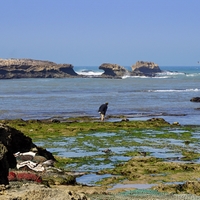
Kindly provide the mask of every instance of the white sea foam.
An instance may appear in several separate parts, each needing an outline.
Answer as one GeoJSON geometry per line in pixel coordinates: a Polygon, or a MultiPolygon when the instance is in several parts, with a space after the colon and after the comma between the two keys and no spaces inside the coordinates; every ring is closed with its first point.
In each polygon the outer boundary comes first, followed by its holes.
{"type": "Polygon", "coordinates": [[[124,79],[132,77],[129,75],[125,75],[121,78],[124,79]]]}
{"type": "Polygon", "coordinates": [[[184,72],[170,71],[164,71],[158,74],[165,75],[170,75],[168,76],[175,75],[185,75],[185,73],[184,72]]]}
{"type": "Polygon", "coordinates": [[[104,72],[99,71],[95,71],[85,69],[78,71],[75,72],[80,75],[91,76],[98,76],[102,74],[104,72]]]}
{"type": "Polygon", "coordinates": [[[148,77],[150,76],[133,76],[127,75],[121,78],[131,78],[129,77],[134,78],[150,78],[163,79],[172,78],[182,75],[180,76],[184,75],[185,76],[186,74],[182,72],[174,72],[168,71],[164,71],[160,73],[156,73],[156,76],[148,77]]]}
{"type": "Polygon", "coordinates": [[[163,90],[148,90],[148,92],[199,92],[200,90],[200,89],[196,88],[194,89],[182,89],[184,90],[180,89],[174,90],[175,89],[163,90]]]}
{"type": "Polygon", "coordinates": [[[190,74],[186,74],[187,77],[193,77],[200,76],[200,73],[194,73],[190,74]]]}

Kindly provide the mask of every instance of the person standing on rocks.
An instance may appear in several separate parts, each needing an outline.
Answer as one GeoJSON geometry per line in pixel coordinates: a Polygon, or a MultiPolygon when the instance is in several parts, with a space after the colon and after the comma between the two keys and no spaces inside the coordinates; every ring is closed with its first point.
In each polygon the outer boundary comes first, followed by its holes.
{"type": "Polygon", "coordinates": [[[101,121],[104,121],[106,112],[108,107],[108,103],[106,101],[106,103],[101,105],[99,108],[98,113],[99,111],[101,121]]]}

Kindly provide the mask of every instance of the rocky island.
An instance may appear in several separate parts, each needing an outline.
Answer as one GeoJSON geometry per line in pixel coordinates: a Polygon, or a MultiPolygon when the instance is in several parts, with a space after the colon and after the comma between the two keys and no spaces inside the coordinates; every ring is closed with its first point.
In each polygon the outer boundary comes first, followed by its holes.
{"type": "Polygon", "coordinates": [[[101,76],[101,77],[108,78],[120,78],[126,75],[128,75],[131,73],[123,67],[117,64],[103,63],[100,67],[99,65],[99,69],[105,70],[104,71],[104,72],[101,76]]]}
{"type": "Polygon", "coordinates": [[[37,60],[29,59],[0,59],[0,79],[22,78],[58,78],[73,77],[79,75],[73,70],[73,66],[70,64],[57,64],[53,62],[37,60]]]}
{"type": "MultiPolygon", "coordinates": [[[[77,74],[74,70],[74,66],[71,64],[58,64],[53,62],[47,61],[28,59],[0,59],[0,79],[4,79],[25,78],[63,78],[84,77],[88,77],[85,75],[81,75],[77,74]]],[[[134,65],[132,65],[132,71],[129,71],[122,66],[117,64],[105,63],[99,66],[99,69],[104,70],[104,73],[98,76],[95,76],[95,78],[121,78],[126,75],[131,76],[149,76],[151,77],[157,75],[155,74],[161,71],[158,65],[152,62],[147,62],[139,61],[134,65]]]]}
{"type": "Polygon", "coordinates": [[[134,65],[132,65],[132,73],[133,75],[144,76],[154,76],[157,74],[155,73],[159,73],[162,72],[158,65],[152,62],[147,62],[139,61],[134,65]]]}

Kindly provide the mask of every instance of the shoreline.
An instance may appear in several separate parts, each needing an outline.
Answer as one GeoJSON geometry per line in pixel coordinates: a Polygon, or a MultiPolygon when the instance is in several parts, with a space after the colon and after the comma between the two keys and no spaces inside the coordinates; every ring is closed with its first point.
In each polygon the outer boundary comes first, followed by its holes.
{"type": "MultiPolygon", "coordinates": [[[[20,119],[16,120],[3,120],[3,123],[7,123],[16,128],[19,129],[26,134],[27,132],[33,139],[42,136],[43,140],[45,140],[45,138],[52,137],[54,131],[59,130],[59,135],[63,135],[64,132],[67,138],[68,133],[69,134],[74,137],[77,137],[77,133],[73,130],[75,129],[79,132],[83,132],[86,134],[88,130],[95,132],[97,132],[103,128],[112,131],[117,130],[117,128],[124,129],[128,131],[130,128],[134,130],[141,129],[151,130],[151,129],[155,130],[162,128],[162,123],[164,127],[170,127],[176,130],[185,127],[178,124],[172,125],[160,118],[152,118],[151,120],[143,121],[129,121],[123,120],[125,116],[114,116],[121,121],[115,122],[101,122],[95,118],[81,117],[68,119],[69,121],[62,122],[58,121],[46,120],[28,120],[28,121],[20,119]],[[48,135],[40,134],[39,133],[42,129],[42,124],[47,125],[47,130],[51,130],[51,132],[43,131],[48,135]],[[34,131],[29,130],[38,130],[34,135],[34,131]],[[66,128],[69,130],[66,133],[66,128]],[[36,128],[40,126],[40,129],[36,128]],[[26,129],[28,131],[22,131],[26,129]],[[62,134],[62,130],[64,131],[62,134]],[[54,128],[54,130],[51,129],[54,128]]],[[[29,185],[30,187],[29,192],[39,190],[38,194],[43,195],[49,195],[55,192],[54,196],[55,195],[61,194],[64,195],[64,191],[68,190],[72,193],[78,193],[78,195],[86,195],[85,199],[90,197],[99,196],[101,198],[113,197],[113,194],[117,200],[117,195],[120,195],[120,192],[125,191],[136,189],[131,187],[121,188],[117,188],[113,190],[110,190],[110,186],[102,184],[99,186],[95,186],[77,185],[73,186],[65,185],[53,185],[49,188],[44,189],[44,186],[38,186],[42,189],[40,191],[37,184],[32,185],[30,182],[26,184],[26,188],[23,189],[23,186],[20,186],[20,190],[26,197],[28,190],[29,185]],[[81,193],[84,192],[84,194],[81,193]]],[[[20,192],[15,190],[17,189],[11,187],[11,189],[6,190],[5,193],[8,196],[12,194],[16,196],[20,194],[20,192]]],[[[149,195],[150,197],[159,199],[161,196],[163,200],[164,193],[160,196],[146,194],[146,199],[149,199],[149,195]]],[[[168,193],[165,199],[172,199],[176,197],[178,198],[177,194],[168,193]]],[[[150,184],[144,178],[143,184],[150,184]]],[[[126,184],[133,183],[127,181],[121,184],[126,184]]],[[[182,199],[184,195],[182,193],[179,198],[182,199]]],[[[0,194],[0,199],[5,196],[0,194]]],[[[139,194],[135,199],[140,199],[139,194]]],[[[145,199],[144,195],[142,195],[141,199],[145,199]]],[[[133,157],[137,158],[135,154],[132,154],[133,157]]],[[[134,183],[141,183],[139,180],[134,183]]],[[[192,196],[188,194],[184,197],[192,196]]],[[[134,199],[134,195],[130,198],[134,199]]],[[[170,134],[168,138],[171,138],[170,134]]],[[[145,157],[149,159],[149,156],[145,157]]],[[[61,195],[59,199],[62,199],[61,195]]],[[[121,137],[124,138],[123,134],[121,137]]],[[[138,135],[139,139],[141,137],[138,135]]],[[[183,141],[187,139],[185,138],[183,141]]],[[[200,126],[197,126],[199,128],[200,126]]],[[[141,156],[138,157],[141,158],[141,156]]]]}

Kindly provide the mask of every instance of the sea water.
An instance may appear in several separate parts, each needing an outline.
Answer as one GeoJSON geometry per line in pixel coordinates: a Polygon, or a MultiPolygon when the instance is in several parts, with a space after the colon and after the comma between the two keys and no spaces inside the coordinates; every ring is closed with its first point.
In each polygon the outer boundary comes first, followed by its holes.
{"type": "Polygon", "coordinates": [[[181,66],[177,67],[160,67],[163,72],[158,73],[156,77],[149,77],[125,76],[121,79],[94,78],[94,75],[99,75],[104,72],[95,67],[74,67],[75,71],[80,74],[88,75],[88,78],[40,78],[18,79],[4,79],[0,80],[0,119],[15,119],[20,118],[25,120],[30,119],[66,118],[70,117],[83,116],[99,117],[98,108],[102,103],[109,102],[107,115],[123,115],[132,120],[148,119],[154,117],[161,117],[171,123],[177,121],[181,124],[194,124],[199,125],[200,109],[200,103],[189,102],[191,98],[200,96],[200,66],[192,67],[185,67],[181,66]]]}

